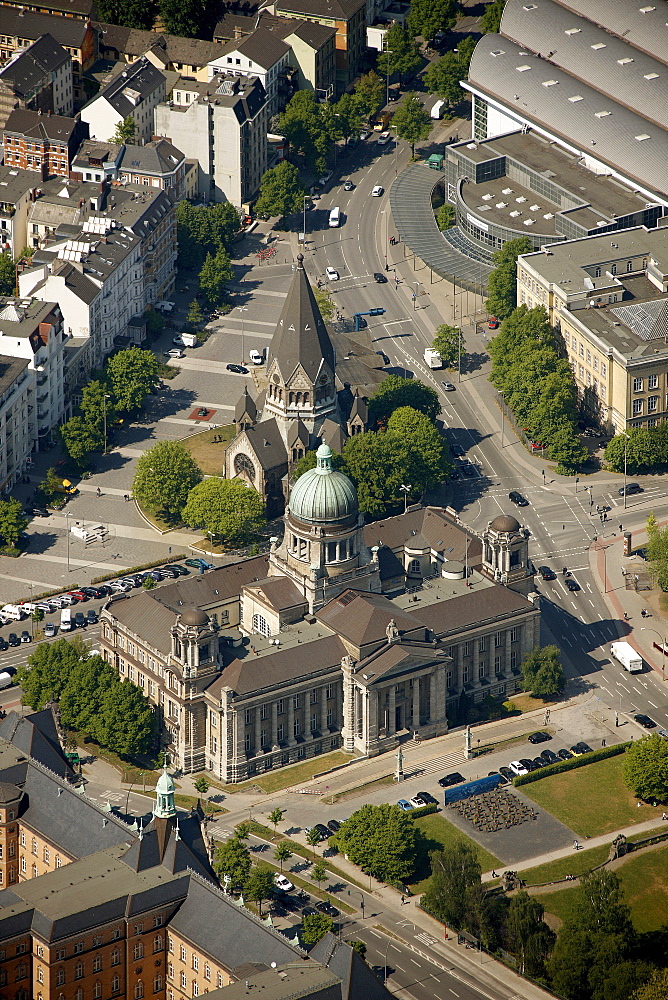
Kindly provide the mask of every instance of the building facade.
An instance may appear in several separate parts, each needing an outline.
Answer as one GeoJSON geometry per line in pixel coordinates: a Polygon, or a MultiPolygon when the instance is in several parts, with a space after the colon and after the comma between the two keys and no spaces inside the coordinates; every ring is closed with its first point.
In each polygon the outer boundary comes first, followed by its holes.
{"type": "Polygon", "coordinates": [[[279,36],[261,27],[239,40],[232,41],[225,45],[218,57],[210,62],[208,68],[210,80],[220,73],[236,76],[258,77],[266,93],[268,116],[273,116],[283,109],[292,91],[288,78],[290,47],[279,36]]]}
{"type": "Polygon", "coordinates": [[[71,55],[47,33],[30,44],[27,48],[16,51],[5,66],[0,69],[0,129],[4,125],[11,112],[16,109],[38,111],[42,113],[69,117],[73,112],[74,94],[71,55]]]}
{"type": "Polygon", "coordinates": [[[166,76],[146,58],[142,57],[123,70],[95,95],[81,110],[81,119],[88,124],[90,136],[105,141],[111,141],[117,126],[131,116],[135,125],[134,143],[144,144],[152,138],[154,129],[154,110],[166,97],[166,76]]]}
{"type": "Polygon", "coordinates": [[[47,33],[71,56],[74,100],[75,109],[83,103],[84,96],[82,82],[82,74],[92,66],[97,54],[97,49],[94,30],[90,21],[39,13],[29,10],[25,7],[4,6],[2,13],[2,27],[0,31],[0,60],[8,59],[14,52],[24,50],[34,41],[47,33]]]}
{"type": "Polygon", "coordinates": [[[81,144],[88,136],[88,127],[78,119],[55,115],[46,115],[33,111],[18,110],[11,113],[3,129],[3,140],[6,166],[35,172],[42,181],[52,176],[69,177],[73,160],[81,144]]]}
{"type": "Polygon", "coordinates": [[[338,96],[350,86],[361,69],[366,49],[366,0],[275,0],[266,8],[283,17],[312,21],[336,30],[336,92],[338,96]]]}

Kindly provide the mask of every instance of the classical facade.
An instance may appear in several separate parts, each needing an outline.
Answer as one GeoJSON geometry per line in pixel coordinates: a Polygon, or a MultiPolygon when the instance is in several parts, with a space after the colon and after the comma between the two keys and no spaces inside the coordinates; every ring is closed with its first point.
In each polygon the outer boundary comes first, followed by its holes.
{"type": "Polygon", "coordinates": [[[231,783],[342,746],[349,752],[377,755],[416,733],[425,739],[447,731],[449,713],[457,710],[463,698],[477,701],[514,692],[520,682],[520,662],[539,642],[539,607],[532,586],[527,534],[510,515],[499,515],[479,538],[444,511],[418,505],[399,516],[365,526],[359,514],[355,487],[345,475],[332,469],[330,447],[320,445],[316,467],[301,476],[289,497],[283,539],[273,538],[268,558],[261,556],[106,605],[102,615],[101,654],[125,676],[141,686],[160,714],[166,746],[184,771],[206,770],[231,783]]]}

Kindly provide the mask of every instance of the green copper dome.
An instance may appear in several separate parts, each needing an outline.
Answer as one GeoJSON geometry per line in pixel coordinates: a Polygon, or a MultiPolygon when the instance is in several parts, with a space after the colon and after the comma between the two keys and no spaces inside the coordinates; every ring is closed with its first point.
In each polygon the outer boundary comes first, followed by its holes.
{"type": "Polygon", "coordinates": [[[304,522],[311,523],[336,525],[356,518],[358,510],[356,490],[351,480],[342,473],[332,469],[332,450],[325,444],[321,444],[317,451],[317,466],[305,473],[297,480],[290,497],[289,505],[292,516],[304,522]]]}

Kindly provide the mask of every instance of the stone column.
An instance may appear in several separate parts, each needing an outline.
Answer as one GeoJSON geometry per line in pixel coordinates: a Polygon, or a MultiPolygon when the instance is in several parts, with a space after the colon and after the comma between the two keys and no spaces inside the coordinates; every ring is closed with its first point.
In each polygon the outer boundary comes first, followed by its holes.
{"type": "Polygon", "coordinates": [[[505,661],[503,665],[503,673],[507,676],[511,676],[512,673],[511,668],[511,639],[510,628],[507,628],[504,636],[504,640],[505,652],[504,650],[505,661]]]}
{"type": "Polygon", "coordinates": [[[289,746],[293,746],[295,744],[294,729],[294,699],[293,695],[289,695],[287,699],[287,741],[289,746]]]}
{"type": "Polygon", "coordinates": [[[415,677],[413,681],[413,706],[412,726],[414,730],[419,729],[420,725],[420,677],[415,677]]]}
{"type": "Polygon", "coordinates": [[[320,729],[323,734],[327,731],[327,689],[324,685],[319,689],[320,707],[320,729]]]}
{"type": "Polygon", "coordinates": [[[367,753],[369,748],[369,693],[367,688],[360,689],[361,727],[361,739],[364,752],[367,753]]]}
{"type": "Polygon", "coordinates": [[[379,736],[379,693],[377,689],[373,689],[369,692],[368,709],[369,714],[368,723],[368,739],[370,744],[376,744],[379,736]]]}
{"type": "Polygon", "coordinates": [[[436,670],[440,669],[444,672],[446,667],[433,669],[429,677],[429,702],[427,714],[427,719],[428,723],[432,723],[441,718],[444,713],[444,706],[437,706],[437,681],[436,670]]]}
{"type": "Polygon", "coordinates": [[[472,656],[472,682],[475,686],[479,685],[480,640],[477,637],[473,639],[472,656]]]}
{"type": "Polygon", "coordinates": [[[273,700],[271,707],[271,742],[272,746],[277,745],[278,741],[277,731],[278,725],[278,704],[276,700],[273,700]]]}
{"type": "Polygon", "coordinates": [[[390,736],[394,735],[396,731],[396,688],[394,684],[392,684],[389,690],[388,722],[387,731],[387,735],[390,736]]]}

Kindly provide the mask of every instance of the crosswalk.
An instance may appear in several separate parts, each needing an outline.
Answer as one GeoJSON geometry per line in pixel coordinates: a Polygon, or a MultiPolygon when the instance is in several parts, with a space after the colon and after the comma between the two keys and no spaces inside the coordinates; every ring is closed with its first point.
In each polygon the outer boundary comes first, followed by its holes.
{"type": "Polygon", "coordinates": [[[416,766],[416,769],[425,774],[434,773],[462,763],[466,760],[466,754],[462,751],[456,751],[420,764],[416,766]]]}

